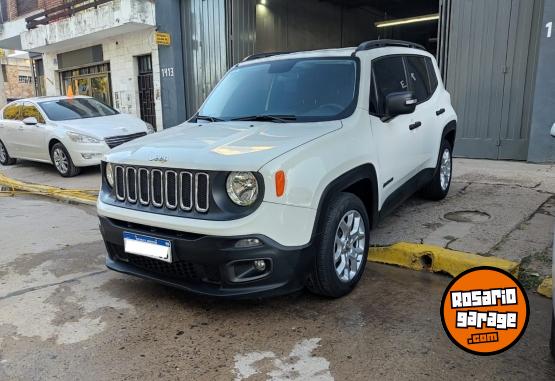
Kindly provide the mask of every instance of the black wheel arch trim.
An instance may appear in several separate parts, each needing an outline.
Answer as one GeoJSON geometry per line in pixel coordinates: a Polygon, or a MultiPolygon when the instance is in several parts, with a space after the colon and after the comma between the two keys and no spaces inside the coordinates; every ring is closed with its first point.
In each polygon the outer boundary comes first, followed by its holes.
{"type": "Polygon", "coordinates": [[[360,166],[356,167],[341,175],[329,183],[324,190],[320,198],[314,223],[312,235],[312,240],[322,232],[319,231],[320,221],[324,209],[334,195],[345,190],[360,181],[367,180],[371,181],[371,209],[368,214],[370,221],[370,230],[378,224],[378,187],[377,176],[375,168],[372,164],[368,163],[360,166]]]}

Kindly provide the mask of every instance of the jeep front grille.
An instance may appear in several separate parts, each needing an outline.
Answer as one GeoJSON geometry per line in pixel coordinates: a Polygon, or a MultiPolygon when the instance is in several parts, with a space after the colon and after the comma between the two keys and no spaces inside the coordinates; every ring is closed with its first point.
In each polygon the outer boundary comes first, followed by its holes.
{"type": "Polygon", "coordinates": [[[210,177],[208,173],[183,170],[140,168],[129,166],[116,165],[114,170],[115,180],[115,195],[117,200],[134,204],[139,203],[144,206],[152,206],[156,208],[166,208],[172,210],[180,209],[187,212],[194,210],[201,213],[208,212],[210,204],[210,177]]]}

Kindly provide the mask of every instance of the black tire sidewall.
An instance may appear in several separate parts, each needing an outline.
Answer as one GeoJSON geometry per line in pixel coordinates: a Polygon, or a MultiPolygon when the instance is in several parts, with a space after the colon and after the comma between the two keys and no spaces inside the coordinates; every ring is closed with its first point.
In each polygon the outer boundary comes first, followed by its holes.
{"type": "Polygon", "coordinates": [[[5,152],[6,152],[6,157],[4,162],[0,161],[0,164],[6,166],[4,165],[8,165],[10,162],[10,157],[8,152],[5,146],[1,140],[0,141],[0,146],[2,146],[3,147],[5,152]]]}
{"type": "Polygon", "coordinates": [[[370,231],[369,219],[364,205],[361,200],[352,194],[346,193],[341,193],[330,201],[326,212],[323,219],[321,228],[322,234],[317,248],[316,261],[316,268],[321,287],[326,295],[334,297],[342,296],[350,292],[358,283],[364,272],[367,261],[367,255],[363,255],[363,261],[358,273],[353,279],[348,282],[341,281],[337,275],[333,258],[334,252],[335,235],[341,218],[350,210],[355,210],[362,216],[365,226],[365,251],[368,251],[369,245],[369,235],[370,231]]]}

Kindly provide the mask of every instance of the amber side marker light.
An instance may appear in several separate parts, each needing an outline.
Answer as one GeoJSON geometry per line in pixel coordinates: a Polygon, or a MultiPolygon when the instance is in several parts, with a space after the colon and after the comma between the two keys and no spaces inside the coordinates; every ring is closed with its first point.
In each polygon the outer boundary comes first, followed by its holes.
{"type": "Polygon", "coordinates": [[[285,189],[285,175],[284,171],[280,170],[281,171],[276,172],[275,177],[276,193],[277,197],[279,197],[283,196],[285,189]]]}

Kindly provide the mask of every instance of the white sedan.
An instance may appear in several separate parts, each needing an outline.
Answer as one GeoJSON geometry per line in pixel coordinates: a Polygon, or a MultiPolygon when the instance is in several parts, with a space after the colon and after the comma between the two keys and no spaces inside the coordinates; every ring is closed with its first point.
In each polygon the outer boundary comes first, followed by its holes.
{"type": "Polygon", "coordinates": [[[79,175],[81,167],[99,165],[104,154],[118,145],[153,132],[153,126],[131,115],[123,114],[91,97],[78,96],[72,97],[61,96],[57,97],[39,97],[14,101],[5,106],[0,112],[0,164],[5,165],[14,164],[17,158],[41,162],[52,163],[63,178],[79,175]]]}

